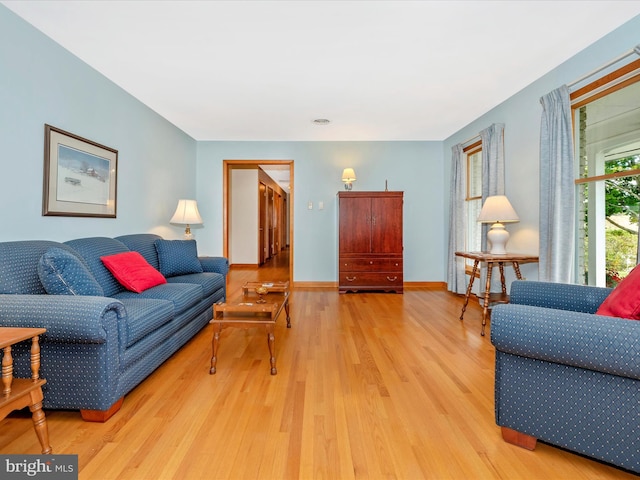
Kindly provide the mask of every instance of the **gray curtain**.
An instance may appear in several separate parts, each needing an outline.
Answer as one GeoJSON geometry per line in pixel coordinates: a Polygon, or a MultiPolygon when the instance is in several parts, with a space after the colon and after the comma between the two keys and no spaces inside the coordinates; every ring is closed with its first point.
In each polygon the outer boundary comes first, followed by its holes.
{"type": "Polygon", "coordinates": [[[573,268],[575,249],[575,196],[574,173],[574,156],[571,109],[568,86],[563,86],[540,98],[543,109],[540,139],[540,227],[539,280],[563,283],[573,283],[574,274],[573,268]]]}
{"type": "MultiPolygon", "coordinates": [[[[462,144],[458,144],[452,147],[452,161],[450,199],[450,225],[449,234],[447,287],[449,291],[457,293],[465,293],[468,281],[466,277],[464,259],[455,256],[455,251],[461,251],[465,249],[465,229],[466,165],[462,144]]],[[[482,195],[483,203],[487,196],[504,194],[504,124],[494,124],[479,133],[482,143],[482,195]]],[[[486,266],[481,269],[480,282],[476,283],[473,291],[483,290],[486,280],[486,266]]],[[[488,226],[483,225],[482,232],[482,250],[487,250],[486,237],[488,226]]]]}
{"type": "MultiPolygon", "coordinates": [[[[483,171],[482,178],[483,182],[482,187],[482,200],[483,204],[488,196],[499,195],[505,195],[504,138],[504,124],[492,124],[491,126],[481,131],[480,135],[482,142],[482,163],[483,171]]],[[[479,291],[484,293],[487,275],[487,266],[483,264],[481,268],[479,282],[479,291]]],[[[482,251],[488,251],[487,234],[490,224],[482,224],[482,251]]],[[[491,279],[498,283],[495,276],[491,279]]],[[[484,304],[483,299],[479,303],[484,304]]],[[[491,291],[495,291],[493,287],[491,291]]]]}
{"type": "MultiPolygon", "coordinates": [[[[480,135],[482,142],[482,166],[483,170],[482,177],[483,181],[482,188],[482,200],[483,204],[488,196],[499,195],[504,195],[505,176],[504,171],[504,124],[492,124],[491,126],[481,131],[480,135]]],[[[487,252],[488,248],[486,236],[490,225],[482,224],[482,250],[487,252]]]]}
{"type": "Polygon", "coordinates": [[[450,219],[448,253],[448,260],[447,286],[448,290],[457,293],[462,294],[466,292],[466,285],[465,266],[464,259],[455,256],[455,251],[461,251],[465,249],[465,215],[466,177],[466,167],[462,144],[457,144],[452,147],[452,156],[450,190],[450,200],[449,204],[450,212],[450,219]]]}

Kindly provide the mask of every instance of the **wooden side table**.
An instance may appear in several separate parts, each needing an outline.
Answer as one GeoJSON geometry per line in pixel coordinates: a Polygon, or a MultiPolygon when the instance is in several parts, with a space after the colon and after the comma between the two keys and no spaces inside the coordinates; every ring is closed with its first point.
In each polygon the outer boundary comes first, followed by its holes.
{"type": "Polygon", "coordinates": [[[11,411],[21,409],[28,406],[32,414],[34,428],[41,445],[43,454],[52,454],[52,449],[49,443],[48,429],[44,412],[42,410],[42,404],[43,398],[42,387],[47,380],[39,378],[40,358],[39,336],[47,331],[43,328],[26,328],[0,327],[0,347],[3,351],[2,364],[2,377],[3,393],[0,399],[0,420],[4,419],[11,411]],[[32,375],[30,379],[13,378],[13,358],[11,353],[13,344],[31,339],[31,369],[32,375]]]}
{"type": "Polygon", "coordinates": [[[275,342],[274,329],[276,321],[284,308],[286,314],[287,328],[291,328],[289,300],[289,281],[279,282],[246,282],[242,288],[242,294],[228,302],[214,304],[213,309],[213,318],[209,323],[214,324],[214,333],[212,343],[212,355],[210,365],[210,374],[215,374],[217,370],[217,355],[221,331],[225,327],[251,328],[259,326],[265,326],[269,351],[271,376],[277,374],[275,351],[275,342]],[[259,294],[255,292],[256,287],[267,287],[267,293],[259,294]]]}
{"type": "Polygon", "coordinates": [[[485,286],[481,335],[484,336],[487,317],[490,304],[503,303],[509,303],[509,297],[506,290],[504,271],[504,265],[510,263],[512,264],[517,279],[522,280],[519,263],[529,263],[538,261],[538,256],[523,254],[508,253],[504,254],[492,254],[488,252],[455,252],[456,257],[457,256],[474,260],[471,276],[466,291],[465,300],[459,320],[463,320],[464,314],[467,307],[472,288],[478,269],[480,263],[484,261],[487,265],[487,276],[485,286]],[[497,293],[490,293],[493,267],[499,266],[501,285],[501,292],[497,293]]]}

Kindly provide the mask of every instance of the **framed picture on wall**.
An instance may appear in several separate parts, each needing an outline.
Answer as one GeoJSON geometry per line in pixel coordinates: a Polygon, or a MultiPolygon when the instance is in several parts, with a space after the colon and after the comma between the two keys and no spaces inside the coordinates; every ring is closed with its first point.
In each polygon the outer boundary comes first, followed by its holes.
{"type": "Polygon", "coordinates": [[[114,149],[51,126],[45,124],[44,178],[43,189],[43,216],[54,216],[105,217],[116,218],[117,167],[118,151],[114,149]]]}

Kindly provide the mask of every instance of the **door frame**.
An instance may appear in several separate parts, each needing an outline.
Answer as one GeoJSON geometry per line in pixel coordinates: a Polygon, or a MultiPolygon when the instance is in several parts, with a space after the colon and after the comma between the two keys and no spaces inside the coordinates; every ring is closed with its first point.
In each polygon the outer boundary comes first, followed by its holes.
{"type": "Polygon", "coordinates": [[[230,187],[230,180],[231,170],[235,167],[246,167],[266,165],[289,165],[290,184],[288,204],[289,226],[289,280],[292,286],[294,282],[293,276],[294,250],[294,217],[293,213],[294,181],[294,160],[223,160],[223,256],[228,258],[229,252],[229,225],[230,187]]]}

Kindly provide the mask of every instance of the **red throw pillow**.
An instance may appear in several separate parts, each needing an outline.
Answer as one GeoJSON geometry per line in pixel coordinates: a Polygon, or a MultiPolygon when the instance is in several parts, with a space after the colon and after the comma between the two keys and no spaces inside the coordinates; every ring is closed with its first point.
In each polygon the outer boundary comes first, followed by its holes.
{"type": "Polygon", "coordinates": [[[636,266],[613,290],[607,297],[597,310],[595,314],[631,319],[640,320],[640,266],[636,266]]]}
{"type": "Polygon", "coordinates": [[[165,278],[161,273],[148,263],[140,253],[132,251],[101,257],[103,264],[125,288],[136,293],[140,293],[147,289],[167,282],[165,278]]]}

